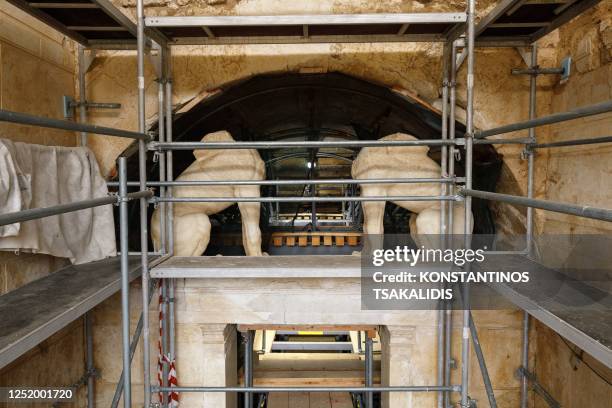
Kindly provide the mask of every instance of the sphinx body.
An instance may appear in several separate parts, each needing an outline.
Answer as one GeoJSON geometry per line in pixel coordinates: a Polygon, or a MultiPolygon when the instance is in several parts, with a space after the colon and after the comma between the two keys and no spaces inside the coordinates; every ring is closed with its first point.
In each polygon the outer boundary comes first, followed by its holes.
{"type": "MultiPolygon", "coordinates": [[[[366,147],[362,149],[352,164],[352,179],[417,178],[439,178],[441,174],[441,167],[427,155],[429,148],[425,146],[388,146],[384,147],[366,147]]],[[[440,201],[393,201],[393,203],[412,212],[410,223],[410,233],[414,237],[418,234],[440,234],[440,201]]],[[[367,196],[388,197],[393,196],[440,196],[441,189],[439,183],[397,183],[395,184],[361,184],[361,196],[367,196]]],[[[365,234],[384,234],[383,222],[385,206],[384,200],[374,202],[362,202],[364,221],[363,228],[365,234]]],[[[463,234],[465,224],[464,203],[455,203],[453,207],[453,234],[463,234]]],[[[384,137],[379,140],[418,140],[413,136],[401,133],[396,133],[384,137]]],[[[472,231],[472,224],[468,230],[472,231]]]]}
{"type": "MultiPolygon", "coordinates": [[[[175,180],[180,181],[211,180],[265,180],[265,164],[256,150],[252,149],[208,149],[193,151],[196,160],[175,180]]],[[[174,224],[174,256],[199,256],[204,252],[210,240],[211,226],[209,216],[221,212],[235,203],[234,202],[177,202],[173,204],[174,224]]],[[[249,185],[215,185],[213,186],[183,186],[173,187],[173,197],[260,197],[260,187],[249,185]]],[[[260,203],[254,202],[238,202],[242,225],[242,240],[246,255],[261,256],[261,232],[259,227],[260,203]]],[[[160,212],[157,208],[153,214],[151,224],[151,236],[157,250],[160,245],[160,235],[159,226],[160,212]]],[[[205,142],[235,142],[230,133],[226,131],[218,131],[207,135],[201,140],[205,142]]]]}

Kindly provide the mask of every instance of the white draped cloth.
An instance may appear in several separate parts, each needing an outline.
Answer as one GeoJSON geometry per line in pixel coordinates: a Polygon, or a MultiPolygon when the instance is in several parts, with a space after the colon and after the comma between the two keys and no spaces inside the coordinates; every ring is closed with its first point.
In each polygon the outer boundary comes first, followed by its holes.
{"type": "MultiPolygon", "coordinates": [[[[0,212],[4,214],[27,209],[45,207],[107,196],[108,192],[105,180],[101,175],[95,156],[88,148],[47,146],[15,142],[5,139],[0,139],[0,212]]],[[[22,251],[47,254],[70,259],[73,264],[85,263],[116,255],[115,232],[112,205],[106,205],[4,226],[0,226],[0,250],[22,251]]]]}

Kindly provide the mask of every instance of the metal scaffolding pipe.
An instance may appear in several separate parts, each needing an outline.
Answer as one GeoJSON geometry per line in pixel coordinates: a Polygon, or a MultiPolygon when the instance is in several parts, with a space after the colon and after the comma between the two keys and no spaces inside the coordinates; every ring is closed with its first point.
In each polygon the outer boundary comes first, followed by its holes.
{"type": "Polygon", "coordinates": [[[523,367],[519,367],[518,371],[519,375],[527,379],[532,385],[534,391],[542,397],[550,408],[561,408],[561,406],[543,386],[539,383],[534,375],[523,367]]]}
{"type": "Polygon", "coordinates": [[[538,75],[547,74],[562,74],[565,72],[564,68],[559,67],[557,68],[540,68],[533,65],[529,68],[525,69],[514,68],[510,71],[512,75],[530,75],[534,77],[538,75]]]}
{"type": "MultiPolygon", "coordinates": [[[[391,178],[387,179],[306,179],[284,180],[219,180],[159,181],[161,182],[151,181],[147,182],[147,187],[172,186],[210,186],[221,185],[225,186],[230,185],[265,185],[269,186],[286,185],[324,185],[347,184],[405,184],[428,183],[443,183],[450,184],[459,181],[463,181],[456,178],[391,178]]],[[[139,186],[140,182],[128,182],[128,186],[139,186]]],[[[107,186],[118,186],[118,182],[108,182],[107,186]]]]}
{"type": "MultiPolygon", "coordinates": [[[[79,94],[79,98],[81,102],[86,101],[86,90],[85,85],[86,81],[85,52],[83,45],[78,44],[78,72],[79,94]]],[[[79,115],[80,123],[85,124],[87,119],[87,107],[84,103],[79,106],[79,115]]],[[[87,146],[87,132],[80,132],[80,146],[87,146]]]]}
{"type": "MultiPolygon", "coordinates": [[[[449,100],[449,59],[451,54],[449,44],[445,43],[443,48],[442,81],[442,119],[441,140],[448,140],[448,120],[449,114],[448,110],[449,100]]],[[[437,383],[444,384],[444,348],[445,326],[444,322],[445,316],[445,312],[441,306],[438,311],[437,321],[437,383]]],[[[440,209],[440,231],[443,249],[445,244],[445,236],[448,232],[448,222],[447,218],[448,212],[448,207],[447,202],[441,202],[440,209]]],[[[441,146],[441,178],[448,178],[448,160],[449,146],[441,146]]],[[[444,392],[440,391],[437,396],[437,404],[438,408],[444,408],[444,392]]],[[[447,184],[441,184],[441,195],[447,195],[449,189],[447,184]]]]}
{"type": "Polygon", "coordinates": [[[612,143],[612,136],[604,136],[606,137],[601,137],[582,139],[578,139],[563,141],[544,143],[537,143],[530,146],[532,149],[541,148],[561,147],[572,146],[584,145],[606,143],[612,143]]]}
{"type": "MultiPolygon", "coordinates": [[[[525,150],[527,154],[528,164],[527,191],[527,198],[532,199],[534,192],[534,171],[535,151],[528,146],[525,150]]],[[[526,250],[527,254],[531,254],[533,247],[534,215],[534,211],[533,207],[527,207],[526,220],[526,250]]],[[[523,311],[523,340],[521,357],[523,366],[528,368],[528,350],[529,346],[528,341],[529,317],[528,311],[523,311]]],[[[536,103],[537,81],[537,75],[530,75],[530,82],[529,107],[529,119],[532,120],[536,118],[536,103]]],[[[520,403],[521,408],[527,408],[527,396],[528,386],[527,379],[523,377],[521,384],[521,398],[520,403]]],[[[531,69],[537,69],[538,47],[536,43],[532,44],[531,61],[531,69]]],[[[529,138],[532,144],[536,143],[535,127],[529,128],[529,138]]]]}
{"type": "Polygon", "coordinates": [[[513,139],[475,139],[474,142],[475,145],[493,145],[500,144],[498,145],[505,144],[522,144],[526,145],[532,142],[527,138],[515,138],[513,139]]]}
{"type": "MultiPolygon", "coordinates": [[[[166,128],[165,133],[165,142],[173,142],[172,100],[171,63],[171,47],[164,47],[162,57],[162,63],[165,68],[165,85],[164,94],[165,124],[166,128]]],[[[169,279],[168,289],[169,303],[168,311],[169,315],[168,323],[169,327],[169,359],[172,364],[176,358],[175,349],[175,279],[169,279]]],[[[174,244],[173,203],[169,202],[166,207],[166,229],[167,237],[166,242],[167,254],[174,255],[174,244]]],[[[174,181],[173,168],[173,152],[169,150],[161,154],[166,156],[166,179],[170,182],[174,181]]],[[[172,196],[173,189],[170,185],[166,190],[166,196],[172,196]]]]}
{"type": "MultiPolygon", "coordinates": [[[[521,357],[522,361],[522,365],[527,368],[528,367],[529,357],[529,315],[527,311],[523,311],[522,334],[522,352],[521,357]]],[[[528,404],[528,380],[526,376],[522,376],[521,381],[521,391],[520,408],[527,408],[528,404]]]]}
{"type": "Polygon", "coordinates": [[[130,327],[129,304],[129,281],[128,248],[128,212],[126,196],[127,194],[127,166],[125,157],[119,157],[118,162],[118,169],[120,182],[119,193],[120,221],[120,248],[121,254],[120,258],[121,268],[121,305],[122,327],[122,347],[123,367],[124,397],[123,399],[125,408],[131,408],[131,372],[130,349],[130,327]]]}
{"type": "Polygon", "coordinates": [[[184,150],[213,149],[271,149],[294,148],[328,148],[341,147],[350,148],[373,147],[426,146],[441,146],[455,144],[455,141],[436,139],[423,139],[421,140],[395,140],[391,141],[367,140],[345,141],[285,141],[269,142],[265,141],[257,142],[168,142],[164,143],[152,142],[149,145],[151,150],[184,150]]]}
{"type": "Polygon", "coordinates": [[[595,115],[612,111],[612,100],[608,100],[600,103],[580,108],[578,108],[565,112],[553,114],[534,119],[494,128],[486,130],[479,131],[475,133],[475,137],[479,139],[494,135],[507,133],[530,128],[571,120],[589,116],[595,115]]]}
{"type": "Polygon", "coordinates": [[[490,408],[497,408],[496,399],[494,393],[493,388],[484,357],[479,340],[477,330],[473,320],[471,312],[470,313],[470,330],[474,347],[474,349],[481,372],[490,408]]]}
{"type": "MultiPolygon", "coordinates": [[[[365,346],[365,387],[373,387],[373,367],[374,363],[373,358],[373,340],[368,333],[366,333],[365,346]]],[[[366,408],[374,408],[373,399],[373,392],[367,390],[366,395],[366,408]]]]}
{"type": "MultiPolygon", "coordinates": [[[[475,0],[468,0],[468,7],[467,14],[468,16],[466,37],[467,41],[467,99],[466,116],[465,157],[465,185],[467,189],[472,189],[473,167],[474,111],[474,73],[475,53],[474,49],[475,33],[475,0]]],[[[469,392],[469,361],[470,313],[469,286],[464,283],[463,294],[463,318],[462,341],[461,397],[460,402],[462,408],[468,408],[470,403],[469,392]]],[[[471,248],[472,200],[468,195],[465,201],[465,228],[466,248],[471,248]]],[[[469,271],[471,267],[470,262],[466,266],[466,270],[469,271]]]]}
{"type": "MultiPolygon", "coordinates": [[[[143,317],[141,312],[132,340],[130,344],[130,361],[132,361],[142,332],[143,324],[143,317]]],[[[111,408],[117,408],[123,391],[124,383],[124,372],[122,372],[118,383],[116,387],[112,402],[111,403],[111,408]]],[[[156,286],[157,280],[152,280],[150,290],[149,303],[150,303],[156,286]]]]}
{"type": "MultiPolygon", "coordinates": [[[[149,313],[148,303],[149,293],[148,246],[148,230],[147,199],[140,199],[140,223],[141,269],[142,291],[143,333],[143,344],[146,345],[143,349],[143,372],[144,406],[149,407],[151,403],[151,393],[150,388],[151,384],[150,365],[150,344],[149,313]]],[[[144,65],[145,49],[144,0],[137,0],[137,74],[138,96],[138,129],[140,133],[145,133],[146,129],[145,102],[145,76],[144,65]]],[[[138,146],[139,168],[139,178],[141,191],[146,188],[146,176],[147,178],[146,166],[147,150],[146,139],[140,139],[138,146]]]]}
{"type": "MultiPolygon", "coordinates": [[[[454,141],[456,124],[455,120],[456,110],[456,84],[457,62],[457,46],[456,42],[452,42],[451,46],[450,65],[450,69],[449,116],[449,139],[454,141]]],[[[451,355],[452,319],[452,312],[450,303],[447,302],[445,314],[444,363],[445,363],[443,385],[448,386],[451,382],[450,374],[452,358],[451,355]]],[[[449,149],[448,162],[448,175],[450,179],[457,179],[455,175],[455,145],[451,145],[449,149]]],[[[447,231],[453,233],[454,211],[454,201],[448,201],[447,231]]],[[[444,407],[450,407],[450,391],[444,391],[444,407]]],[[[455,184],[450,184],[448,194],[451,195],[455,194],[455,184]]]]}
{"type": "Polygon", "coordinates": [[[150,387],[153,392],[160,392],[169,391],[181,393],[214,392],[260,393],[271,392],[365,392],[436,392],[443,391],[458,392],[462,389],[460,385],[448,386],[396,386],[352,387],[211,387],[168,387],[166,388],[154,386],[150,387]]]}
{"type": "Polygon", "coordinates": [[[87,312],[84,319],[85,321],[86,353],[86,364],[87,386],[87,408],[94,408],[95,404],[94,392],[95,380],[95,372],[93,348],[93,329],[92,325],[91,312],[87,312]]]}
{"type": "Polygon", "coordinates": [[[319,202],[333,202],[354,201],[361,202],[366,201],[370,202],[379,201],[460,201],[459,196],[394,196],[382,197],[356,196],[354,197],[237,197],[174,197],[162,198],[158,197],[154,200],[157,202],[246,202],[306,202],[312,201],[319,202]]]}
{"type": "MultiPolygon", "coordinates": [[[[253,343],[254,331],[248,330],[245,334],[244,345],[245,343],[244,358],[244,381],[245,387],[253,387],[253,343]]],[[[244,408],[253,408],[253,392],[246,392],[244,396],[244,408]]]]}
{"type": "Polygon", "coordinates": [[[459,193],[466,196],[475,197],[490,200],[504,202],[511,204],[530,207],[537,208],[549,211],[568,214],[586,218],[589,218],[611,222],[612,220],[612,210],[587,206],[583,206],[529,198],[504,194],[495,193],[477,190],[463,189],[459,193]]]}
{"type": "MultiPolygon", "coordinates": [[[[160,283],[161,297],[161,331],[161,335],[162,375],[161,382],[163,387],[168,387],[169,363],[165,357],[168,355],[168,318],[167,314],[168,310],[168,304],[167,300],[168,296],[167,280],[162,279],[160,283]]],[[[170,394],[164,391],[161,395],[161,404],[163,408],[167,408],[169,403],[169,398],[170,394]]]]}
{"type": "MultiPolygon", "coordinates": [[[[457,67],[456,63],[457,47],[456,42],[452,42],[451,51],[450,72],[449,113],[449,124],[448,128],[449,136],[449,140],[455,140],[455,135],[456,123],[455,119],[456,113],[456,79],[457,67]]],[[[450,179],[456,179],[455,174],[455,164],[456,146],[450,144],[448,160],[448,174],[450,179]]],[[[448,218],[447,216],[448,231],[453,231],[453,218],[454,203],[449,201],[448,206],[448,218]]],[[[455,194],[455,185],[451,183],[448,194],[452,195],[455,194]]],[[[449,406],[449,401],[446,401],[445,405],[449,406]]],[[[448,391],[446,399],[449,400],[448,391]]]]}
{"type": "Polygon", "coordinates": [[[91,133],[104,135],[122,137],[141,140],[148,140],[148,135],[142,132],[135,132],[96,125],[78,123],[66,120],[57,119],[42,117],[34,115],[16,112],[0,109],[0,121],[41,127],[58,129],[72,131],[91,133]]]}
{"type": "MultiPolygon", "coordinates": [[[[451,345],[452,347],[452,310],[450,302],[447,302],[445,313],[446,314],[445,321],[445,342],[444,346],[445,360],[445,368],[444,385],[448,387],[451,383],[451,378],[452,358],[451,354],[452,350],[451,345]]],[[[445,390],[444,395],[444,408],[449,407],[450,403],[450,392],[445,390]]]]}
{"type": "MultiPolygon", "coordinates": [[[[108,196],[70,203],[47,207],[29,209],[0,215],[0,226],[42,218],[100,206],[110,204],[114,204],[118,202],[118,196],[108,196]]],[[[126,200],[137,199],[143,197],[147,198],[153,196],[152,191],[142,191],[130,193],[126,195],[126,200]]]]}
{"type": "MultiPolygon", "coordinates": [[[[162,62],[162,69],[161,78],[158,78],[158,139],[161,143],[165,141],[165,103],[164,99],[165,93],[165,79],[164,75],[165,71],[163,61],[162,62]]],[[[160,232],[160,246],[159,250],[163,253],[167,253],[166,212],[167,203],[161,203],[159,208],[160,212],[159,222],[160,232]]],[[[166,155],[162,153],[158,155],[159,173],[160,184],[166,181],[166,155]]],[[[165,185],[160,185],[160,196],[166,196],[166,189],[165,185]]],[[[162,54],[162,60],[163,58],[163,50],[159,50],[162,54]]]]}
{"type": "MultiPolygon", "coordinates": [[[[527,198],[533,198],[534,182],[534,152],[531,148],[526,148],[528,163],[527,192],[527,198]]],[[[536,118],[536,98],[537,78],[534,74],[530,79],[529,110],[529,119],[532,120],[536,118]]],[[[533,208],[528,206],[526,217],[526,229],[527,251],[528,253],[532,250],[533,230],[533,208]]],[[[532,44],[531,61],[531,67],[537,67],[537,53],[538,51],[537,44],[532,44]]],[[[529,128],[529,138],[532,144],[536,142],[535,128],[529,128]]]]}

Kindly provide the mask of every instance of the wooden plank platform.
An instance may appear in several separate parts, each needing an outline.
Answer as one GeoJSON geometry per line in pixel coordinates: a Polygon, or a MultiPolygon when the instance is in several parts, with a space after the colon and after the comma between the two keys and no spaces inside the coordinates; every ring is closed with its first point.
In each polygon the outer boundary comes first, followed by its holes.
{"type": "MultiPolygon", "coordinates": [[[[265,358],[254,362],[253,370],[254,386],[278,387],[291,386],[299,387],[314,386],[339,386],[354,387],[365,386],[365,361],[358,359],[358,355],[347,353],[329,353],[337,358],[330,359],[320,353],[268,353],[265,358]],[[283,358],[273,358],[278,356],[283,358]]],[[[380,384],[380,356],[375,354],[374,365],[374,385],[380,384]]],[[[244,382],[242,369],[239,375],[241,386],[244,382]]]]}
{"type": "Polygon", "coordinates": [[[240,324],[237,328],[240,332],[263,330],[290,331],[307,331],[311,332],[316,331],[343,331],[347,332],[354,331],[364,331],[368,337],[372,338],[376,337],[376,332],[379,326],[373,325],[290,325],[268,324],[240,324]]]}
{"type": "Polygon", "coordinates": [[[313,232],[276,232],[272,234],[271,238],[273,246],[277,247],[286,246],[295,246],[297,240],[298,246],[320,246],[321,242],[325,246],[331,246],[334,244],[337,246],[343,246],[348,244],[350,246],[358,246],[361,240],[362,233],[358,232],[342,231],[333,232],[327,231],[317,231],[313,232]]]}

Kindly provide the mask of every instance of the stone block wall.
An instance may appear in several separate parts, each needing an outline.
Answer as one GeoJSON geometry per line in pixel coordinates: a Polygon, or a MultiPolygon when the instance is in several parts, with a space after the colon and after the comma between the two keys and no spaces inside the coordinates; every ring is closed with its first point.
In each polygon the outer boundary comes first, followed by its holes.
{"type": "MultiPolygon", "coordinates": [[[[75,95],[75,44],[71,41],[8,3],[4,1],[0,6],[0,108],[55,118],[63,118],[61,101],[63,95],[75,95]]],[[[0,370],[0,386],[66,386],[75,382],[83,375],[85,367],[83,325],[80,319],[59,332],[7,366],[0,370]]],[[[0,252],[0,294],[4,294],[51,273],[68,264],[67,260],[39,254],[0,252]]],[[[74,146],[77,140],[76,133],[0,122],[0,138],[36,144],[74,146]]],[[[69,406],[83,406],[84,390],[80,389],[76,403],[69,406]]],[[[36,404],[31,406],[48,406],[48,404],[36,404]]]]}
{"type": "MultiPolygon", "coordinates": [[[[612,99],[612,3],[603,1],[593,11],[575,19],[555,33],[556,65],[566,56],[571,55],[573,60],[571,76],[566,83],[553,82],[550,112],[560,112],[612,99]]],[[[535,372],[540,382],[563,406],[609,407],[612,403],[612,371],[538,322],[534,322],[532,338],[533,353],[535,357],[535,372]]],[[[539,198],[606,208],[612,208],[612,144],[596,144],[582,146],[542,149],[536,158],[536,166],[543,181],[536,193],[539,198]]],[[[612,112],[553,125],[544,133],[537,131],[538,140],[545,142],[609,136],[612,128],[612,112]]],[[[543,234],[610,234],[612,227],[611,223],[542,211],[536,211],[537,228],[543,234]]],[[[536,395],[532,400],[535,407],[545,407],[546,403],[536,395]]]]}

